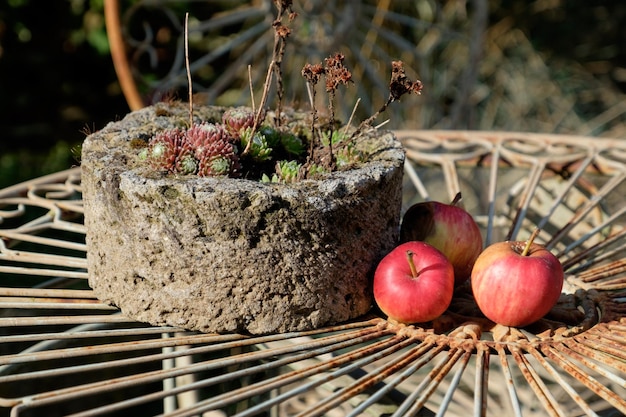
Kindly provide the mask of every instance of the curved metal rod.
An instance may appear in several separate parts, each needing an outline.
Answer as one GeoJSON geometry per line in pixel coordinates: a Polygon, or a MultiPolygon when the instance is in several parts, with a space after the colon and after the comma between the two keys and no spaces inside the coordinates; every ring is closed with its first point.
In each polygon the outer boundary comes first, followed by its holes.
{"type": "Polygon", "coordinates": [[[105,24],[110,47],[111,55],[116,73],[124,96],[129,106],[130,110],[134,111],[143,108],[145,104],[139,93],[131,72],[129,63],[126,54],[121,29],[121,24],[119,16],[119,4],[118,0],[105,0],[104,4],[105,24]]]}

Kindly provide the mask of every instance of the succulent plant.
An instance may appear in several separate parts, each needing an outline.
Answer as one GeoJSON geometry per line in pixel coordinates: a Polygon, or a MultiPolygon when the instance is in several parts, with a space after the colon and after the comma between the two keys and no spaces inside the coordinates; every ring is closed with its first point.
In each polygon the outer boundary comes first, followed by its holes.
{"type": "Polygon", "coordinates": [[[302,139],[295,135],[291,133],[285,132],[280,135],[280,142],[282,146],[289,154],[296,155],[301,155],[306,150],[306,146],[304,144],[302,139]]]}
{"type": "Polygon", "coordinates": [[[186,131],[176,128],[160,132],[149,141],[148,147],[139,153],[139,159],[148,161],[152,169],[187,175],[196,174],[200,176],[239,176],[240,166],[238,152],[232,138],[220,124],[202,123],[194,125],[186,131]]]}
{"type": "Polygon", "coordinates": [[[335,130],[331,132],[321,132],[321,142],[324,146],[328,146],[330,142],[334,148],[334,154],[336,166],[340,169],[349,167],[364,160],[364,155],[362,151],[359,151],[353,142],[349,140],[349,136],[340,130],[335,130]]]}
{"type": "Polygon", "coordinates": [[[176,161],[180,150],[184,140],[184,132],[181,130],[176,128],[158,133],[149,141],[147,154],[146,157],[151,167],[156,170],[164,170],[170,172],[175,172],[176,168],[176,161]]]}
{"type": "Polygon", "coordinates": [[[204,177],[213,176],[238,176],[240,168],[239,159],[235,145],[225,138],[210,142],[204,146],[199,156],[198,170],[197,174],[204,177]]]}
{"type": "Polygon", "coordinates": [[[279,161],[277,164],[277,172],[279,177],[283,182],[288,183],[297,181],[299,174],[300,169],[302,165],[293,160],[289,161],[279,161]]]}
{"type": "Polygon", "coordinates": [[[239,138],[244,130],[250,128],[254,128],[255,114],[250,108],[244,107],[237,107],[235,108],[230,108],[225,111],[222,117],[222,122],[227,132],[235,138],[239,138]]]}
{"type": "Polygon", "coordinates": [[[242,146],[249,149],[249,155],[256,161],[266,161],[270,159],[272,150],[265,135],[260,131],[254,132],[251,128],[247,128],[242,133],[240,138],[242,146]]]}
{"type": "Polygon", "coordinates": [[[353,143],[348,143],[337,149],[335,154],[337,166],[339,169],[352,166],[360,162],[364,161],[365,157],[364,153],[356,148],[353,143]]]}
{"type": "MultiPolygon", "coordinates": [[[[389,97],[379,110],[348,133],[347,129],[340,129],[335,117],[334,104],[339,86],[352,83],[352,74],[344,65],[344,55],[340,53],[333,54],[317,65],[305,64],[301,72],[306,81],[311,103],[311,118],[289,118],[289,111],[282,111],[283,90],[281,62],[285,52],[285,44],[292,30],[284,24],[294,20],[298,14],[291,10],[291,1],[275,1],[277,16],[272,25],[276,34],[272,61],[269,66],[260,103],[256,108],[240,107],[226,109],[221,116],[221,123],[194,123],[193,110],[193,100],[189,101],[189,130],[175,129],[159,133],[150,142],[148,148],[140,151],[139,160],[148,160],[154,169],[186,175],[243,177],[260,179],[265,182],[292,182],[305,178],[313,178],[338,169],[348,169],[362,161],[364,157],[354,143],[363,131],[371,129],[373,120],[392,103],[407,93],[420,93],[422,86],[421,81],[412,81],[406,76],[402,61],[393,61],[389,97]],[[322,118],[315,107],[316,87],[323,78],[328,96],[328,114],[322,118]],[[266,106],[269,91],[275,91],[277,96],[276,110],[268,113],[266,106]],[[271,87],[272,80],[276,81],[275,88],[271,87]]],[[[190,98],[192,89],[190,80],[190,98]]]]}
{"type": "Polygon", "coordinates": [[[190,144],[193,149],[195,149],[195,157],[199,160],[204,151],[211,143],[225,141],[232,141],[232,137],[230,137],[223,125],[211,123],[202,123],[198,124],[195,124],[186,131],[186,139],[190,144]]]}
{"type": "Polygon", "coordinates": [[[266,125],[260,127],[259,132],[266,140],[268,146],[273,148],[280,146],[281,142],[281,132],[273,127],[266,125]]]}
{"type": "Polygon", "coordinates": [[[175,168],[176,172],[183,174],[196,174],[198,170],[199,165],[199,161],[196,155],[196,151],[189,140],[188,141],[188,136],[185,136],[182,144],[179,149],[176,159],[175,164],[175,168]]]}
{"type": "Polygon", "coordinates": [[[328,170],[322,166],[315,164],[311,164],[308,168],[308,177],[313,178],[317,177],[316,176],[328,173],[328,170]]]}
{"type": "Polygon", "coordinates": [[[294,160],[282,160],[276,163],[276,171],[271,177],[264,173],[261,178],[261,182],[268,183],[289,183],[296,182],[300,177],[300,171],[303,165],[294,160]]]}

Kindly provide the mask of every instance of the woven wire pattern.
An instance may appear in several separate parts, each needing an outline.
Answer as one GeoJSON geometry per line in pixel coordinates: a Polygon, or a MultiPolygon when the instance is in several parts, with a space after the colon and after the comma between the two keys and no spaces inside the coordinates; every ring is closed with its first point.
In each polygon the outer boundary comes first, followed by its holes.
{"type": "Polygon", "coordinates": [[[397,131],[407,150],[404,206],[430,199],[446,201],[461,190],[464,204],[482,226],[487,243],[505,239],[525,239],[536,225],[543,229],[537,240],[550,248],[564,264],[567,281],[560,302],[545,318],[523,330],[495,325],[480,315],[467,289],[459,289],[448,312],[435,322],[413,326],[394,325],[373,313],[350,323],[310,331],[260,336],[192,333],[169,327],[153,327],[127,319],[115,307],[101,304],[88,289],[79,167],[0,190],[0,413],[13,416],[62,415],[82,416],[115,415],[211,416],[238,415],[356,416],[361,415],[513,415],[517,416],[626,415],[626,215],[626,144],[622,140],[516,133],[452,131],[397,131]]]}

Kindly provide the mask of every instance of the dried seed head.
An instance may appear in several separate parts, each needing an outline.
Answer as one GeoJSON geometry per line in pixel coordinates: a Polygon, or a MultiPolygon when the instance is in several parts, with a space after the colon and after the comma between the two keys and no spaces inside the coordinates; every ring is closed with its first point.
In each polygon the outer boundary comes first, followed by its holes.
{"type": "Polygon", "coordinates": [[[412,81],[406,76],[403,61],[392,61],[392,73],[389,88],[392,101],[398,100],[403,94],[408,93],[421,94],[422,84],[420,80],[412,81]]]}
{"type": "Polygon", "coordinates": [[[291,33],[291,29],[280,22],[276,20],[273,24],[276,34],[280,37],[284,39],[288,37],[291,33]]]}
{"type": "Polygon", "coordinates": [[[340,53],[336,53],[336,54],[325,59],[325,63],[326,87],[326,92],[334,92],[338,87],[340,83],[346,85],[352,81],[352,73],[343,65],[344,55],[340,53]]]}
{"type": "Polygon", "coordinates": [[[322,65],[318,64],[312,65],[307,63],[303,68],[301,73],[307,82],[314,85],[318,83],[321,77],[324,73],[324,69],[322,65]]]}

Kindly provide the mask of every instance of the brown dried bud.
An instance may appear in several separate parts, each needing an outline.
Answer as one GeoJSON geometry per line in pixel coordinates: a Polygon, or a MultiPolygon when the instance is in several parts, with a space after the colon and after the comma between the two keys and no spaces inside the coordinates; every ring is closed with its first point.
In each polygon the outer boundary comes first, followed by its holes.
{"type": "Polygon", "coordinates": [[[403,61],[392,61],[392,73],[389,87],[392,101],[398,100],[403,94],[408,93],[421,94],[422,84],[420,80],[412,81],[406,76],[403,61]]]}
{"type": "Polygon", "coordinates": [[[343,64],[344,59],[344,55],[340,53],[336,53],[336,54],[325,59],[326,89],[327,92],[332,92],[336,90],[340,83],[346,85],[351,82],[352,74],[343,64]]]}
{"type": "Polygon", "coordinates": [[[288,37],[291,33],[291,29],[288,27],[284,25],[279,21],[275,21],[273,24],[276,34],[280,37],[284,39],[288,37]]]}
{"type": "Polygon", "coordinates": [[[324,69],[321,64],[317,64],[313,65],[307,63],[302,70],[302,75],[306,81],[314,85],[318,83],[321,77],[324,73],[324,69]]]}

